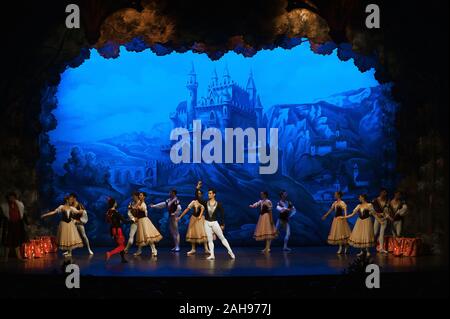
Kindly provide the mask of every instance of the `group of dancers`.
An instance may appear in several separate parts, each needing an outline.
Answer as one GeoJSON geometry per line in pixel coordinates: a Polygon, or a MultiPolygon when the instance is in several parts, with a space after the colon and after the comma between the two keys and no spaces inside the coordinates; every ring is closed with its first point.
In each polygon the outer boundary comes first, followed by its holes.
{"type": "MultiPolygon", "coordinates": [[[[216,201],[216,189],[208,189],[208,200],[203,199],[202,183],[198,182],[195,193],[195,198],[180,215],[181,206],[175,189],[171,190],[168,199],[162,202],[149,207],[159,209],[166,208],[169,216],[169,227],[175,246],[172,250],[176,252],[180,251],[180,235],[178,229],[178,222],[191,210],[193,210],[189,223],[186,239],[192,246],[187,255],[190,256],[196,253],[197,244],[203,244],[209,260],[215,260],[214,245],[214,239],[218,238],[227,250],[230,258],[235,259],[235,255],[223,233],[224,227],[224,211],[222,203],[216,201]]],[[[116,248],[106,253],[107,261],[115,254],[120,254],[122,262],[127,263],[125,256],[135,242],[138,248],[133,256],[141,256],[143,247],[150,246],[152,256],[157,258],[158,252],[155,246],[163,237],[148,217],[146,194],[142,192],[134,192],[132,196],[132,200],[128,207],[128,219],[121,215],[117,208],[117,201],[112,198],[108,198],[108,209],[106,213],[106,220],[110,225],[110,233],[116,244],[116,248]],[[122,227],[123,224],[130,224],[129,239],[127,245],[122,227]]],[[[64,204],[40,217],[45,218],[58,214],[62,215],[57,234],[57,241],[60,249],[64,251],[64,255],[68,257],[72,256],[72,250],[83,246],[83,240],[77,228],[80,219],[83,215],[87,215],[85,208],[81,206],[72,205],[71,196],[66,196],[64,204]]]]}
{"type": "MultiPolygon", "coordinates": [[[[346,254],[350,245],[360,249],[359,255],[365,254],[370,255],[369,249],[380,243],[380,253],[388,253],[384,248],[384,238],[386,231],[390,226],[393,236],[401,236],[403,221],[409,210],[399,190],[395,192],[393,198],[389,201],[387,190],[383,188],[377,198],[370,202],[365,194],[359,196],[359,203],[349,215],[347,211],[347,206],[340,191],[335,193],[335,201],[321,219],[326,220],[330,214],[334,214],[328,239],[329,245],[339,245],[338,254],[346,254]],[[352,231],[347,220],[358,214],[357,220],[352,231]]],[[[230,258],[235,259],[235,255],[223,232],[225,225],[223,204],[216,200],[216,189],[208,189],[207,200],[203,199],[202,182],[198,181],[195,191],[195,197],[183,211],[175,189],[170,190],[168,199],[160,203],[149,205],[154,209],[168,209],[168,224],[174,245],[173,252],[180,252],[180,236],[177,224],[191,211],[186,237],[186,241],[191,244],[191,248],[187,253],[188,257],[197,253],[197,246],[202,245],[208,260],[215,260],[214,240],[218,238],[227,250],[230,258]]],[[[135,242],[137,249],[133,256],[141,256],[143,247],[150,246],[152,256],[157,257],[158,253],[156,245],[163,237],[148,216],[146,194],[142,192],[134,192],[127,208],[128,219],[118,211],[118,205],[115,199],[109,197],[107,211],[105,215],[106,222],[110,225],[110,233],[117,247],[105,254],[107,261],[116,254],[120,255],[122,262],[127,263],[126,255],[135,242]],[[126,224],[130,225],[127,242],[122,226],[126,224]]],[[[267,192],[260,192],[260,200],[248,207],[259,210],[259,217],[254,233],[254,240],[265,242],[264,253],[269,253],[271,249],[271,242],[277,237],[281,230],[285,232],[283,250],[290,251],[288,244],[291,231],[289,221],[296,213],[296,208],[288,199],[288,193],[284,190],[279,193],[280,198],[275,207],[279,217],[275,224],[273,214],[273,205],[267,192]]],[[[64,203],[54,210],[41,216],[45,218],[59,214],[61,218],[57,234],[57,242],[60,249],[64,251],[64,256],[71,257],[73,249],[86,245],[90,255],[94,254],[91,248],[84,226],[88,221],[88,215],[84,206],[79,202],[75,193],[64,197],[64,203]]],[[[24,241],[23,206],[14,193],[7,196],[7,203],[2,206],[3,213],[8,219],[9,231],[3,242],[16,249],[17,258],[20,258],[20,243],[24,241]]]]}
{"type": "Polygon", "coordinates": [[[88,252],[91,256],[94,254],[90,246],[90,243],[86,233],[84,225],[88,222],[88,215],[84,206],[78,202],[77,195],[73,193],[64,198],[64,203],[54,210],[41,216],[41,218],[49,217],[57,214],[61,215],[61,220],[58,229],[57,237],[59,248],[64,251],[63,255],[70,257],[73,249],[83,247],[83,243],[87,246],[88,252]]]}
{"type": "MultiPolygon", "coordinates": [[[[65,253],[65,255],[70,256],[73,249],[86,245],[90,255],[93,255],[84,225],[88,222],[88,215],[83,205],[79,203],[75,194],[71,194],[65,198],[64,203],[55,210],[43,216],[49,216],[61,213],[62,221],[58,230],[58,242],[59,246],[65,253]]],[[[25,225],[27,221],[24,204],[18,198],[16,193],[12,192],[7,194],[6,201],[0,205],[2,213],[0,220],[0,230],[1,242],[4,249],[4,261],[8,260],[10,250],[14,250],[15,254],[18,259],[23,260],[20,249],[21,245],[27,241],[27,233],[25,225]]]]}
{"type": "Polygon", "coordinates": [[[351,214],[347,214],[347,205],[342,199],[343,194],[339,191],[335,193],[335,201],[327,212],[322,218],[324,220],[334,211],[334,217],[328,239],[329,245],[339,245],[338,254],[347,253],[349,246],[361,249],[357,256],[365,255],[370,256],[369,249],[379,243],[379,252],[385,254],[389,253],[385,249],[384,242],[385,232],[390,226],[393,237],[401,237],[403,221],[408,212],[408,207],[403,199],[401,191],[396,191],[392,200],[388,200],[388,193],[386,189],[382,188],[378,197],[371,202],[368,201],[367,195],[363,194],[358,197],[360,203],[355,208],[351,214]],[[358,214],[358,218],[352,230],[346,220],[358,214]],[[371,220],[373,215],[374,221],[371,220]]]}

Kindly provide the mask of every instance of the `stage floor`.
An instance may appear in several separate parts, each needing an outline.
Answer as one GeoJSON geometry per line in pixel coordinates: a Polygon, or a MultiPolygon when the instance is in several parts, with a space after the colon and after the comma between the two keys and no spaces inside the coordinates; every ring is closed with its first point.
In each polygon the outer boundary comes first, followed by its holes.
{"type": "MultiPolygon", "coordinates": [[[[82,276],[133,277],[228,277],[267,277],[340,275],[355,260],[357,251],[352,250],[350,255],[336,255],[336,247],[299,247],[293,248],[292,252],[282,252],[279,247],[275,247],[269,255],[262,254],[257,247],[242,247],[234,248],[237,260],[231,260],[224,249],[216,249],[216,260],[209,262],[201,249],[195,256],[186,256],[187,248],[178,253],[171,253],[168,248],[161,247],[157,258],[151,258],[149,249],[144,250],[144,255],[135,258],[132,254],[127,255],[128,264],[121,264],[119,256],[115,256],[106,263],[104,258],[107,248],[94,248],[95,255],[89,256],[85,249],[75,251],[72,262],[78,265],[82,276]]],[[[373,254],[373,261],[381,267],[381,271],[387,273],[430,272],[439,271],[447,267],[447,262],[444,257],[436,256],[406,257],[395,257],[391,255],[373,254]]],[[[48,255],[44,258],[22,261],[12,258],[7,262],[0,262],[0,272],[4,274],[8,273],[17,275],[24,274],[36,275],[41,274],[57,274],[62,273],[64,259],[59,253],[48,255]]]]}

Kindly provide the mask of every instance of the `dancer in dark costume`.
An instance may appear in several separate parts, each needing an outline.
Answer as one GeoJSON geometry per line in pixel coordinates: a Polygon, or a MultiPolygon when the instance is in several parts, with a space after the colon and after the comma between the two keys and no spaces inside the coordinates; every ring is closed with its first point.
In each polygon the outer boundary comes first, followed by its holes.
{"type": "Polygon", "coordinates": [[[122,263],[127,263],[127,260],[125,258],[125,237],[123,234],[122,224],[128,223],[125,217],[121,215],[117,208],[117,202],[112,197],[108,201],[108,210],[106,214],[106,219],[107,223],[111,225],[110,228],[110,233],[114,240],[117,245],[116,248],[106,253],[106,261],[116,254],[120,254],[122,263]]]}
{"type": "Polygon", "coordinates": [[[283,249],[285,251],[292,251],[288,246],[289,238],[290,238],[291,230],[289,222],[292,217],[296,214],[296,209],[292,203],[288,199],[288,193],[284,190],[280,192],[280,199],[277,204],[276,208],[279,213],[279,216],[276,225],[276,229],[278,233],[280,228],[284,228],[285,232],[284,242],[283,249]]]}
{"type": "Polygon", "coordinates": [[[8,259],[10,249],[13,249],[18,259],[22,260],[23,259],[20,252],[20,247],[25,240],[26,236],[24,220],[24,215],[25,211],[23,203],[17,199],[17,195],[11,191],[6,197],[7,202],[0,205],[3,213],[4,220],[3,237],[3,244],[5,248],[5,254],[4,258],[6,262],[8,259]]]}
{"type": "Polygon", "coordinates": [[[379,196],[372,201],[373,207],[376,213],[376,217],[374,221],[374,233],[376,240],[378,236],[378,241],[380,245],[380,249],[379,252],[385,254],[389,253],[384,249],[384,242],[385,232],[387,228],[389,220],[389,206],[388,193],[386,189],[382,188],[380,191],[379,196]]]}
{"type": "Polygon", "coordinates": [[[402,233],[403,224],[405,216],[408,214],[408,207],[406,203],[403,199],[402,193],[399,191],[394,192],[394,198],[391,200],[389,205],[390,211],[390,218],[392,221],[392,235],[395,237],[401,237],[402,233]]]}
{"type": "Polygon", "coordinates": [[[228,242],[223,233],[225,227],[224,218],[224,210],[222,204],[216,200],[216,193],[215,189],[210,189],[208,192],[208,200],[206,204],[205,223],[204,221],[205,230],[208,240],[208,244],[210,255],[207,259],[210,260],[214,260],[215,258],[213,237],[214,233],[219,239],[227,250],[229,255],[231,259],[235,259],[235,256],[228,242]]]}

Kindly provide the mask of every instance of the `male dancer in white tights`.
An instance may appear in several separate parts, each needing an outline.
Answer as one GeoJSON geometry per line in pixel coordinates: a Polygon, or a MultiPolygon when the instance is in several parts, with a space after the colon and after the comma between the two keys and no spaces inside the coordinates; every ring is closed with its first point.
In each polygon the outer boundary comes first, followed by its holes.
{"type": "Polygon", "coordinates": [[[82,204],[78,202],[77,195],[73,193],[69,195],[69,205],[82,212],[81,214],[77,214],[73,216],[74,221],[75,219],[75,224],[78,231],[82,239],[88,250],[90,256],[94,254],[90,246],[90,243],[86,233],[85,226],[88,221],[88,216],[87,212],[85,208],[82,204]]]}
{"type": "Polygon", "coordinates": [[[213,188],[208,191],[208,200],[206,204],[205,217],[205,230],[208,240],[208,244],[210,252],[210,256],[206,259],[211,260],[215,260],[214,247],[213,234],[215,234],[219,240],[220,240],[227,250],[229,255],[233,259],[235,259],[235,256],[227,240],[223,235],[224,223],[224,212],[223,207],[221,203],[216,201],[216,192],[213,188]],[[219,222],[219,217],[220,219],[220,225],[219,222]]]}
{"type": "Polygon", "coordinates": [[[279,217],[277,221],[276,226],[278,232],[281,227],[285,229],[285,233],[283,251],[292,251],[288,246],[289,239],[291,234],[289,221],[291,217],[292,217],[296,214],[296,210],[292,203],[288,199],[288,193],[284,190],[280,192],[280,200],[277,204],[276,208],[279,213],[279,217]]]}
{"type": "MultiPolygon", "coordinates": [[[[133,205],[135,205],[139,200],[139,193],[136,192],[132,194],[132,202],[129,203],[128,208],[127,214],[131,222],[129,232],[129,237],[125,250],[123,251],[127,254],[134,242],[135,236],[137,229],[137,217],[133,215],[134,210],[133,209],[133,205]]],[[[137,253],[139,254],[141,253],[141,249],[139,246],[137,253]]]]}

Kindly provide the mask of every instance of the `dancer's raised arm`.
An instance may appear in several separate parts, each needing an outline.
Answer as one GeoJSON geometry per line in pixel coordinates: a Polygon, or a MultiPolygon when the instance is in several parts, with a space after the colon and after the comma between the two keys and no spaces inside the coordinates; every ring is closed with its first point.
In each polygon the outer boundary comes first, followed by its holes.
{"type": "Polygon", "coordinates": [[[262,202],[260,199],[259,201],[253,204],[249,205],[250,208],[257,208],[261,206],[262,202]]]}
{"type": "Polygon", "coordinates": [[[61,212],[61,211],[63,207],[63,205],[60,206],[54,210],[44,214],[41,217],[42,219],[45,218],[55,215],[61,212]]]}
{"type": "Polygon", "coordinates": [[[161,202],[156,204],[152,204],[151,203],[150,208],[162,209],[167,207],[167,205],[166,201],[161,202]]]}

